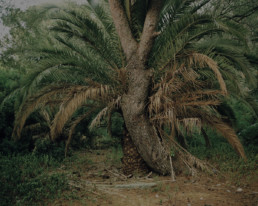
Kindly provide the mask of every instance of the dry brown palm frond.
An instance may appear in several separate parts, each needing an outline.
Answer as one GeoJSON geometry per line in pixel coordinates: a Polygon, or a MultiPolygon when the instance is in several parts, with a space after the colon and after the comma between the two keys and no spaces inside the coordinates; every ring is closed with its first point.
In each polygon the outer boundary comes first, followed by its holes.
{"type": "Polygon", "coordinates": [[[212,106],[218,105],[222,102],[218,100],[204,100],[202,101],[191,101],[189,102],[181,101],[180,104],[181,107],[186,106],[205,106],[214,105],[212,106]]]}
{"type": "Polygon", "coordinates": [[[149,106],[148,108],[150,116],[151,116],[155,113],[158,113],[160,110],[162,103],[162,91],[160,88],[155,94],[150,97],[149,98],[149,106]]]}
{"type": "Polygon", "coordinates": [[[233,128],[231,127],[226,123],[217,118],[212,118],[214,119],[209,119],[209,120],[205,122],[208,123],[208,124],[222,135],[223,135],[223,137],[227,139],[227,140],[230,144],[241,157],[245,160],[247,159],[245,153],[244,149],[242,145],[233,128]]]}
{"type": "Polygon", "coordinates": [[[92,99],[96,98],[102,101],[109,98],[109,94],[112,93],[112,89],[108,86],[104,85],[101,85],[97,87],[80,86],[80,90],[78,89],[73,92],[73,96],[71,96],[69,100],[65,102],[61,105],[59,110],[54,119],[50,129],[50,135],[53,140],[61,133],[63,128],[65,124],[70,118],[76,110],[84,104],[88,99],[92,99]]]}
{"type": "Polygon", "coordinates": [[[218,99],[218,95],[221,92],[217,90],[207,91],[198,90],[191,92],[186,92],[171,94],[168,96],[164,94],[162,89],[160,89],[149,98],[149,102],[148,109],[149,115],[152,120],[162,119],[166,119],[172,121],[173,118],[178,116],[183,117],[190,117],[192,116],[186,113],[189,112],[189,108],[193,107],[197,107],[201,110],[207,110],[206,107],[215,106],[220,104],[222,102],[218,99]],[[174,117],[172,118],[171,113],[173,110],[174,117]]]}
{"type": "Polygon", "coordinates": [[[184,118],[178,121],[183,125],[183,126],[187,133],[187,134],[191,134],[197,131],[200,133],[202,125],[201,124],[201,120],[198,118],[184,118]]]}
{"type": "MultiPolygon", "coordinates": [[[[51,123],[51,118],[49,112],[51,111],[47,111],[46,108],[42,108],[40,111],[40,113],[43,118],[47,124],[50,129],[51,123]]],[[[47,103],[48,105],[48,102],[47,103]]]]}
{"type": "Polygon", "coordinates": [[[89,127],[90,131],[91,130],[95,127],[99,125],[100,125],[102,119],[108,115],[111,115],[113,109],[114,110],[116,108],[120,108],[121,98],[121,96],[119,96],[116,100],[112,101],[107,105],[109,106],[107,106],[100,111],[92,121],[89,127]]]}
{"type": "Polygon", "coordinates": [[[195,53],[195,52],[190,55],[189,56],[189,65],[192,66],[195,64],[195,66],[199,66],[199,67],[203,68],[207,66],[214,72],[219,83],[221,91],[224,93],[222,94],[227,94],[227,92],[226,85],[222,76],[219,70],[217,63],[212,59],[206,55],[199,53],[195,53]]]}
{"type": "Polygon", "coordinates": [[[90,131],[91,130],[95,127],[99,125],[100,125],[102,119],[107,116],[109,109],[110,109],[108,105],[107,107],[106,107],[100,111],[92,121],[89,127],[90,131]]]}
{"type": "Polygon", "coordinates": [[[183,76],[184,80],[184,81],[189,82],[187,81],[195,82],[196,80],[200,75],[191,68],[185,68],[181,70],[180,74],[183,76]]]}
{"type": "Polygon", "coordinates": [[[213,174],[214,168],[206,162],[199,159],[188,152],[187,150],[177,143],[173,136],[168,135],[166,132],[162,131],[162,136],[167,138],[167,149],[169,153],[172,149],[175,156],[175,157],[180,158],[185,165],[191,173],[192,175],[196,175],[197,174],[197,170],[195,169],[199,169],[202,171],[209,172],[207,173],[213,174]]]}
{"type": "Polygon", "coordinates": [[[52,87],[48,87],[43,90],[37,95],[29,98],[21,105],[19,110],[16,115],[15,120],[14,127],[12,135],[12,137],[16,138],[20,138],[22,129],[23,129],[25,123],[30,114],[38,108],[42,107],[47,104],[47,102],[57,95],[61,93],[64,93],[64,88],[61,86],[55,86],[57,87],[50,86],[52,87]]]}
{"type": "Polygon", "coordinates": [[[96,107],[93,107],[93,108],[89,110],[89,111],[82,115],[78,117],[71,123],[69,131],[68,138],[66,142],[65,151],[65,156],[66,158],[67,154],[69,147],[72,137],[72,135],[77,125],[84,119],[91,115],[96,109],[96,107]]]}

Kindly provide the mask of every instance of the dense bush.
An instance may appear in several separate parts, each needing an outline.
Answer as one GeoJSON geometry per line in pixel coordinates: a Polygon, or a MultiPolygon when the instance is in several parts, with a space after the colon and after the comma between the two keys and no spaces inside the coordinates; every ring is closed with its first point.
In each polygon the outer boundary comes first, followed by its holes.
{"type": "Polygon", "coordinates": [[[250,125],[250,126],[245,129],[244,129],[240,132],[240,136],[243,140],[244,144],[248,147],[253,147],[257,153],[258,151],[258,123],[257,123],[250,125]]]}
{"type": "Polygon", "coordinates": [[[33,150],[33,154],[38,155],[36,156],[46,155],[59,161],[63,160],[65,156],[65,143],[63,142],[53,142],[49,139],[42,138],[44,139],[39,139],[35,141],[35,146],[33,150]]]}
{"type": "Polygon", "coordinates": [[[50,174],[49,171],[52,168],[58,166],[59,163],[51,157],[45,155],[45,156],[38,157],[34,155],[28,154],[30,155],[18,156],[6,156],[0,155],[0,183],[1,181],[0,199],[1,205],[5,206],[10,205],[35,205],[40,204],[40,201],[53,198],[68,188],[66,177],[62,174],[56,173],[50,174]]]}

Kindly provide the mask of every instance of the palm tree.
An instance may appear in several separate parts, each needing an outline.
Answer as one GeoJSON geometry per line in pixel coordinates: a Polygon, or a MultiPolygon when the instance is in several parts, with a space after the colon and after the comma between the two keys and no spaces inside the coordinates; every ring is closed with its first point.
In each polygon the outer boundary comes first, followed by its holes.
{"type": "Polygon", "coordinates": [[[216,109],[228,92],[226,85],[231,83],[230,78],[237,74],[236,69],[249,74],[248,61],[238,52],[232,52],[232,47],[225,45],[229,49],[219,50],[219,46],[224,42],[220,38],[235,38],[238,43],[244,35],[236,28],[236,24],[225,22],[206,14],[201,14],[200,9],[209,1],[202,1],[196,5],[188,1],[156,1],[121,1],[125,4],[115,0],[108,3],[103,2],[96,6],[86,4],[79,7],[72,5],[63,8],[52,6],[47,8],[51,33],[50,37],[39,36],[38,41],[28,48],[26,55],[35,60],[31,67],[31,73],[27,76],[26,85],[22,88],[27,91],[16,117],[13,136],[19,138],[28,116],[37,109],[45,106],[58,108],[50,127],[50,137],[55,140],[76,111],[81,107],[89,108],[87,113],[79,115],[71,124],[68,141],[72,138],[72,133],[78,123],[93,112],[98,112],[90,126],[94,127],[104,118],[110,119],[114,111],[120,112],[125,122],[126,136],[130,136],[137,149],[136,153],[138,168],[141,156],[150,168],[162,174],[173,173],[173,168],[180,170],[181,165],[185,165],[190,168],[194,165],[204,166],[198,159],[192,156],[174,140],[176,134],[183,134],[182,130],[192,131],[206,125],[215,129],[225,137],[241,157],[245,158],[244,150],[234,131],[229,125],[222,121],[222,117],[216,109]]]}

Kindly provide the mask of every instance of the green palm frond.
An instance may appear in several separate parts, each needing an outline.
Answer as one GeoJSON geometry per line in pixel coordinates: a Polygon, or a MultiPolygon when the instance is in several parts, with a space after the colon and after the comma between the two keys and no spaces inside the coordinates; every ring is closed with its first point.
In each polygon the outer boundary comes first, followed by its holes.
{"type": "Polygon", "coordinates": [[[222,31],[213,25],[213,20],[210,16],[206,15],[200,15],[194,14],[196,15],[186,15],[176,22],[166,27],[156,39],[152,52],[151,57],[151,62],[149,62],[150,66],[154,68],[163,68],[172,61],[185,49],[191,48],[190,45],[195,41],[199,40],[206,35],[210,34],[217,31],[222,31]]]}
{"type": "MultiPolygon", "coordinates": [[[[100,57],[105,59],[111,61],[113,65],[121,66],[121,62],[119,62],[120,58],[119,59],[120,46],[118,43],[118,37],[112,33],[108,33],[111,31],[106,29],[105,25],[102,22],[98,17],[99,17],[93,7],[86,5],[84,5],[79,8],[77,8],[66,10],[65,9],[54,15],[50,18],[54,21],[54,25],[50,29],[58,33],[62,33],[66,38],[66,40],[71,39],[69,38],[75,37],[80,40],[80,44],[87,46],[87,49],[92,48],[100,57]]],[[[112,29],[111,32],[115,32],[112,29]]]]}
{"type": "Polygon", "coordinates": [[[191,13],[190,12],[192,9],[191,4],[192,6],[193,2],[192,0],[178,0],[172,1],[166,0],[168,1],[165,1],[163,8],[161,12],[161,18],[159,26],[160,29],[174,23],[175,22],[187,13],[191,13]]]}

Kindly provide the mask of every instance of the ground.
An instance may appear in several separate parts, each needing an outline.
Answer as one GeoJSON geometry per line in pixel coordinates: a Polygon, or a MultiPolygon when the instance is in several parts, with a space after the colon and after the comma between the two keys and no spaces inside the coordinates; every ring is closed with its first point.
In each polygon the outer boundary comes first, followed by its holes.
{"type": "Polygon", "coordinates": [[[70,190],[61,195],[60,198],[47,204],[50,206],[85,206],[103,206],[107,205],[120,206],[154,206],[158,205],[171,206],[246,206],[258,206],[258,190],[257,173],[252,175],[246,180],[244,174],[241,179],[237,180],[222,174],[209,175],[201,172],[194,176],[187,176],[187,174],[182,174],[176,177],[176,181],[172,182],[170,177],[164,177],[153,173],[145,174],[135,174],[131,178],[122,174],[122,168],[120,160],[120,153],[114,149],[112,150],[103,150],[81,151],[66,160],[63,165],[59,168],[60,172],[65,172],[69,180],[70,190]]]}

